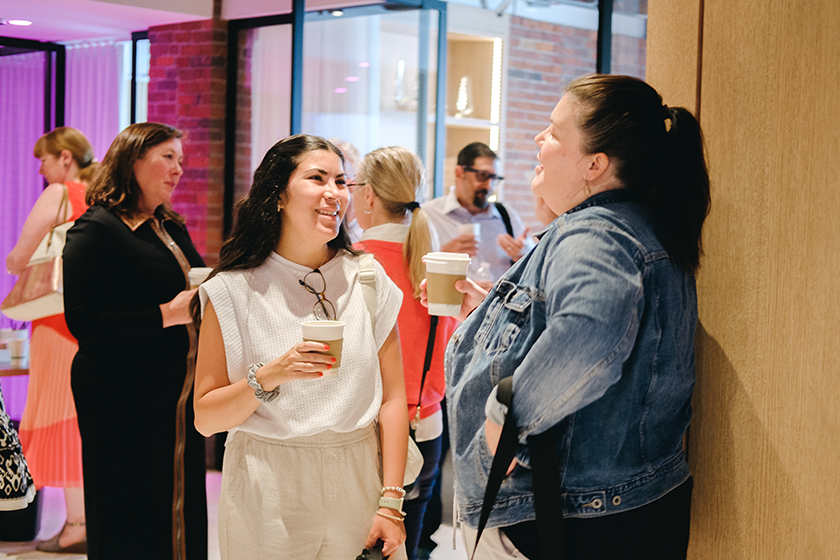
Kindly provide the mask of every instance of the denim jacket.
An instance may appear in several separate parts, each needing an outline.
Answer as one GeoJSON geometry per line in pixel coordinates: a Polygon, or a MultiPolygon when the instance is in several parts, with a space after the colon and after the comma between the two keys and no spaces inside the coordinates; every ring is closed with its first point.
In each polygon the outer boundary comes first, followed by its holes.
{"type": "Polygon", "coordinates": [[[646,210],[624,191],[610,191],[598,194],[556,220],[540,234],[540,243],[497,281],[485,300],[454,333],[446,352],[447,395],[460,516],[469,526],[477,526],[492,458],[484,432],[485,404],[493,417],[493,406],[506,408],[494,400],[496,386],[502,378],[513,376],[513,411],[520,438],[516,468],[504,479],[487,527],[506,526],[535,519],[526,436],[558,426],[557,449],[563,493],[562,509],[566,517],[587,518],[622,512],[648,504],[672,490],[690,477],[681,442],[691,416],[691,396],[695,381],[694,334],[697,317],[695,278],[672,263],[656,236],[646,210]]]}

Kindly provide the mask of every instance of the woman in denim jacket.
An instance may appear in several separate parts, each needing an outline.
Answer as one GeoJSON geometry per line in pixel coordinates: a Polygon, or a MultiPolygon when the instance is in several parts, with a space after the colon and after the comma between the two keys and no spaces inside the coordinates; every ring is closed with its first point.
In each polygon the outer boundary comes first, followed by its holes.
{"type": "Polygon", "coordinates": [[[663,559],[686,558],[692,481],[683,451],[683,438],[691,416],[691,396],[695,380],[693,339],[697,317],[695,278],[701,254],[701,230],[711,202],[700,125],[686,109],[665,107],[659,94],[645,82],[628,76],[592,75],[574,80],[551,114],[549,126],[534,139],[540,148],[532,189],[559,217],[540,233],[537,247],[513,266],[486,295],[475,285],[463,280],[457,286],[467,294],[461,315],[466,319],[452,338],[446,354],[449,412],[460,514],[469,548],[474,541],[487,479],[507,408],[495,400],[498,381],[513,375],[513,412],[520,445],[494,506],[476,558],[539,557],[527,438],[556,426],[561,493],[568,558],[663,559]]]}

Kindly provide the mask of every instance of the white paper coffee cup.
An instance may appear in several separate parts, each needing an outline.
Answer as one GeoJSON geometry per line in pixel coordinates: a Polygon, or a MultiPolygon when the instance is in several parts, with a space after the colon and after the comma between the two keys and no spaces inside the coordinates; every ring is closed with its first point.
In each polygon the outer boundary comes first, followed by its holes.
{"type": "Polygon", "coordinates": [[[481,225],[480,223],[468,223],[464,224],[457,224],[457,231],[459,237],[466,234],[472,234],[477,240],[480,237],[481,225]]]}
{"type": "Polygon", "coordinates": [[[324,372],[324,376],[332,376],[337,375],[341,360],[343,341],[343,330],[346,324],[341,321],[315,320],[301,322],[304,341],[312,341],[323,342],[329,346],[331,349],[322,353],[335,357],[336,361],[331,369],[324,372]]]}
{"type": "Polygon", "coordinates": [[[189,270],[189,277],[191,288],[197,288],[209,275],[213,269],[210,267],[194,267],[189,270]]]}
{"type": "Polygon", "coordinates": [[[463,294],[455,289],[455,283],[466,278],[466,274],[471,260],[469,255],[465,253],[432,252],[423,257],[426,267],[426,288],[428,304],[428,311],[430,315],[445,316],[457,316],[460,312],[461,305],[463,300],[463,294]]]}
{"type": "Polygon", "coordinates": [[[29,367],[29,338],[15,338],[7,341],[7,346],[10,358],[10,365],[12,368],[25,369],[29,367]]]}

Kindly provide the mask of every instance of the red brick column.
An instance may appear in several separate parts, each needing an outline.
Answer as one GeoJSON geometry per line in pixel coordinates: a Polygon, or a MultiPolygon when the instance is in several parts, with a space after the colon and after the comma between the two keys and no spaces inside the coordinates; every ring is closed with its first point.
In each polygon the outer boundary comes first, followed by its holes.
{"type": "Polygon", "coordinates": [[[184,173],[173,197],[173,208],[185,217],[194,244],[210,265],[216,264],[223,239],[223,217],[225,108],[227,36],[226,22],[215,19],[149,28],[151,56],[150,79],[148,91],[148,120],[167,124],[184,131],[183,145],[185,154],[184,173]]]}
{"type": "Polygon", "coordinates": [[[577,76],[596,71],[597,32],[516,17],[512,17],[510,29],[506,107],[505,148],[505,170],[504,199],[518,211],[526,225],[531,225],[533,233],[543,228],[534,215],[534,198],[530,188],[538,149],[533,138],[548,125],[550,113],[561,97],[564,85],[577,76]]]}

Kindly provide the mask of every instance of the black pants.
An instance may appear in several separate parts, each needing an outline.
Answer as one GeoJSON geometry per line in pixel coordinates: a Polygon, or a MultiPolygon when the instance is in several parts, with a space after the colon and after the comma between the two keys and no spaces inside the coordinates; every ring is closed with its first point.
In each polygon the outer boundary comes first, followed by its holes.
{"type": "MultiPolygon", "coordinates": [[[[622,513],[587,519],[565,518],[566,560],[685,560],[689,538],[690,510],[693,481],[690,477],[688,480],[661,498],[645,506],[622,513]]],[[[501,529],[519,550],[530,560],[552,560],[540,558],[536,521],[529,521],[501,529]]]]}

